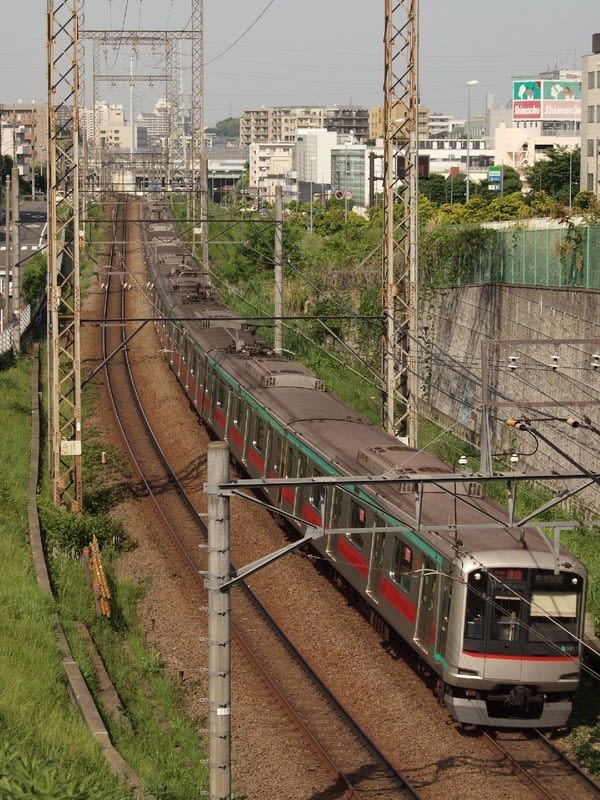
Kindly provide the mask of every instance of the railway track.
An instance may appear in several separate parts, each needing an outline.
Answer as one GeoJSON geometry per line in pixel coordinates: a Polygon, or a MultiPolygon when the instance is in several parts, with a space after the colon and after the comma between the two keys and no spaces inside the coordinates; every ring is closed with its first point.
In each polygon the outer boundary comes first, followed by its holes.
{"type": "MultiPolygon", "coordinates": [[[[262,605],[246,586],[236,590],[235,609],[232,621],[232,634],[288,714],[291,722],[302,734],[333,779],[328,796],[368,800],[375,797],[418,798],[418,793],[330,692],[262,605]]],[[[128,260],[127,248],[137,234],[137,230],[128,231],[125,203],[116,204],[113,226],[113,249],[106,281],[104,308],[105,323],[103,341],[107,389],[121,435],[140,480],[140,491],[149,496],[169,536],[170,545],[187,569],[194,597],[204,597],[204,587],[201,575],[206,566],[201,545],[206,541],[206,529],[183,485],[177,478],[153,433],[138,392],[128,355],[127,337],[132,333],[123,322],[127,317],[127,276],[124,270],[128,260]]]]}
{"type": "Polygon", "coordinates": [[[505,760],[509,766],[541,800],[594,800],[600,797],[600,784],[587,774],[573,761],[568,758],[543,732],[535,730],[530,732],[506,731],[485,732],[486,743],[505,760]]]}

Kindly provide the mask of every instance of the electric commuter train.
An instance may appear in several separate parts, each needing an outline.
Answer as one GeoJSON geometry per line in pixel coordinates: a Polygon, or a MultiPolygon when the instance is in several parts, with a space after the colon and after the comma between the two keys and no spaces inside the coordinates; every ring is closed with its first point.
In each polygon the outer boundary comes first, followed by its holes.
{"type": "Polygon", "coordinates": [[[314,478],[315,484],[266,487],[271,505],[326,531],[313,545],[367,606],[373,624],[385,636],[394,634],[410,645],[428,671],[435,673],[437,698],[460,723],[496,727],[561,727],[567,724],[579,680],[587,570],[563,548],[556,558],[551,541],[535,526],[519,530],[489,522],[506,519],[506,511],[484,495],[476,481],[437,485],[432,479],[452,471],[434,455],[407,447],[348,407],[305,368],[276,354],[229,310],[195,267],[164,208],[151,205],[146,209],[145,252],[156,305],[158,335],[185,393],[212,434],[228,442],[232,455],[251,478],[314,478]],[[405,474],[429,479],[421,491],[414,481],[319,485],[318,477],[381,476],[400,477],[405,474]],[[452,532],[448,520],[456,520],[460,536],[452,532]]]}

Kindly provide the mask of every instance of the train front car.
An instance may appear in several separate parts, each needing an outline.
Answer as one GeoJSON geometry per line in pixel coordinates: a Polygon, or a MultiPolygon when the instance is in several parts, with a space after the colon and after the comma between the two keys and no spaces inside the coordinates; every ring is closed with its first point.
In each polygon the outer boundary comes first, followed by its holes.
{"type": "Polygon", "coordinates": [[[454,718],[463,723],[481,726],[554,728],[566,726],[571,711],[573,695],[579,685],[581,648],[584,620],[586,576],[584,567],[570,556],[559,560],[556,567],[553,552],[522,550],[474,553],[462,560],[453,595],[453,618],[449,628],[456,633],[446,652],[444,701],[454,718]]]}

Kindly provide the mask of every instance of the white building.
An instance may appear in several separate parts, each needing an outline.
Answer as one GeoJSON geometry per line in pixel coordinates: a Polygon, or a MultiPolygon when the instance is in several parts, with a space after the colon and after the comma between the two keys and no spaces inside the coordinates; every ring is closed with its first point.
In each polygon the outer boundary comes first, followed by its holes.
{"type": "Polygon", "coordinates": [[[580,138],[578,133],[571,136],[550,136],[541,132],[538,125],[527,127],[511,127],[501,124],[496,130],[495,142],[496,164],[513,167],[523,179],[525,169],[533,166],[541,159],[546,158],[547,151],[557,146],[565,147],[570,151],[580,146],[580,138]]]}
{"type": "Polygon", "coordinates": [[[295,146],[293,152],[292,172],[296,175],[297,199],[306,202],[309,198],[312,184],[313,193],[317,191],[326,195],[331,187],[331,152],[338,145],[340,137],[335,131],[331,131],[324,128],[297,128],[295,134],[295,146]]]}
{"type": "Polygon", "coordinates": [[[275,187],[279,185],[284,186],[286,179],[286,175],[292,171],[294,143],[290,142],[273,142],[271,143],[254,143],[249,146],[249,194],[258,200],[263,199],[268,202],[272,203],[275,196],[275,187]]]}
{"type": "Polygon", "coordinates": [[[95,147],[99,149],[130,149],[132,141],[132,135],[131,126],[125,123],[123,104],[109,104],[97,100],[94,111],[94,134],[95,147]]]}
{"type": "Polygon", "coordinates": [[[581,189],[591,191],[600,199],[600,172],[599,168],[600,152],[600,33],[595,33],[592,38],[592,53],[582,58],[582,113],[581,136],[581,166],[580,181],[581,189]]]}

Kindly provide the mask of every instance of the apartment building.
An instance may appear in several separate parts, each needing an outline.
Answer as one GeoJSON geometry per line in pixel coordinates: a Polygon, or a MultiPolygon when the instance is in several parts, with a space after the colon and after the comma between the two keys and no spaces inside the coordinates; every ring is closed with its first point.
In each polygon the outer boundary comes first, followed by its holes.
{"type": "Polygon", "coordinates": [[[34,169],[38,171],[45,166],[47,158],[46,144],[47,134],[47,106],[33,103],[17,103],[11,104],[0,104],[0,153],[10,157],[24,179],[30,180],[34,169]]]}
{"type": "Polygon", "coordinates": [[[323,107],[319,106],[301,107],[287,107],[263,107],[245,110],[240,120],[240,145],[245,146],[259,142],[293,142],[295,138],[295,131],[300,128],[324,128],[346,134],[353,133],[358,139],[368,136],[368,110],[355,107],[323,107]]]}
{"type": "MultiPolygon", "coordinates": [[[[382,105],[369,109],[369,139],[375,140],[384,138],[385,129],[384,108],[382,105]]],[[[423,106],[419,106],[417,111],[418,115],[418,135],[421,140],[430,137],[430,113],[429,108],[423,106]]],[[[399,100],[392,109],[392,119],[397,120],[401,120],[405,118],[407,114],[407,106],[399,100]]]]}
{"type": "Polygon", "coordinates": [[[600,172],[599,168],[600,154],[600,33],[595,33],[592,38],[592,53],[582,58],[582,85],[581,100],[582,110],[581,133],[581,162],[580,183],[581,189],[591,191],[600,199],[600,172]]]}

